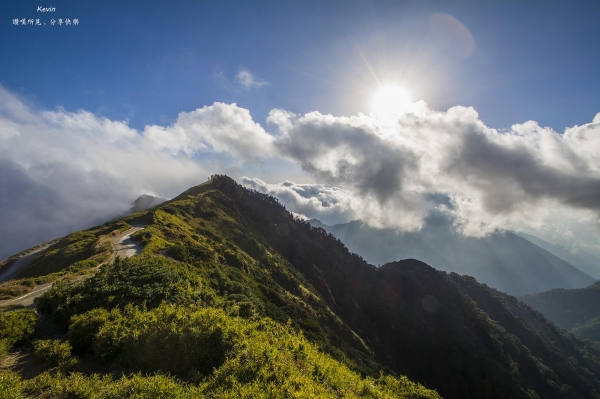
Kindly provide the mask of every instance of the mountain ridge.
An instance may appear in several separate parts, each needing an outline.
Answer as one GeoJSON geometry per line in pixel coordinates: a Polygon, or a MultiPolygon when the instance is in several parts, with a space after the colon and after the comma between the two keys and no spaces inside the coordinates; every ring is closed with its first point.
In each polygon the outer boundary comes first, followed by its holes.
{"type": "Polygon", "coordinates": [[[146,194],[142,194],[134,201],[129,213],[137,213],[156,206],[168,201],[168,199],[154,196],[146,194]]]}
{"type": "Polygon", "coordinates": [[[477,280],[490,286],[513,295],[522,295],[545,291],[555,288],[581,288],[593,284],[596,280],[550,252],[510,232],[496,233],[488,237],[480,238],[465,237],[453,231],[450,221],[439,215],[431,215],[422,231],[399,233],[391,229],[380,229],[372,228],[359,221],[329,226],[315,219],[311,222],[333,234],[348,246],[349,250],[362,256],[374,264],[382,264],[397,259],[416,258],[445,271],[474,276],[477,280]]]}
{"type": "MultiPolygon", "coordinates": [[[[87,236],[76,232],[69,238],[71,245],[80,244],[83,253],[95,245],[89,234],[99,234],[125,228],[142,217],[148,226],[131,237],[144,248],[140,255],[102,267],[97,274],[81,283],[58,284],[36,302],[41,316],[54,322],[78,356],[94,364],[109,362],[121,372],[169,373],[203,394],[261,392],[268,387],[275,392],[321,392],[320,397],[352,396],[434,398],[438,395],[424,388],[434,389],[444,398],[596,398],[600,389],[600,349],[572,337],[515,298],[492,289],[467,276],[439,271],[418,260],[395,261],[378,268],[352,253],[333,235],[293,216],[273,197],[243,188],[227,176],[214,176],[211,181],[194,187],[160,206],[90,230],[87,236]],[[224,345],[232,351],[187,358],[191,374],[186,374],[168,353],[180,353],[201,354],[209,348],[200,344],[210,336],[215,348],[224,345]],[[196,320],[202,328],[186,333],[187,320],[196,320]],[[171,320],[173,328],[165,328],[161,320],[171,320]],[[304,357],[302,347],[310,349],[311,357],[304,357]],[[186,342],[185,336],[198,336],[198,340],[186,342]],[[277,372],[284,368],[293,378],[277,372]],[[330,385],[335,391],[319,390],[330,385]]],[[[56,382],[43,385],[44,392],[52,392],[68,383],[58,375],[56,382]]],[[[116,380],[107,385],[115,389],[130,380],[116,380]]],[[[89,386],[93,381],[77,376],[89,386]]],[[[67,262],[62,265],[65,271],[71,267],[67,262]]],[[[45,254],[56,253],[51,246],[45,254]]],[[[43,384],[34,379],[27,384],[43,384]]],[[[44,275],[42,266],[35,271],[44,275]]]]}

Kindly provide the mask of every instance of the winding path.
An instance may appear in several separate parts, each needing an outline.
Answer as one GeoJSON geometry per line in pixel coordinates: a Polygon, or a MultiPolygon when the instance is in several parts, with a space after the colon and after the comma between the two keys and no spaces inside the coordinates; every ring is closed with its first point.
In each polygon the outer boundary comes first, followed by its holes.
{"type": "MultiPolygon", "coordinates": [[[[117,255],[122,258],[130,257],[139,253],[142,251],[142,247],[131,240],[131,236],[136,232],[145,228],[147,226],[137,225],[111,238],[111,241],[114,251],[107,260],[96,267],[96,269],[105,264],[114,262],[117,255]]],[[[12,306],[25,307],[32,306],[35,298],[39,297],[46,292],[53,286],[52,282],[37,286],[34,290],[20,297],[7,300],[0,301],[0,307],[9,305],[12,306]]],[[[8,280],[16,273],[24,268],[44,249],[49,246],[44,246],[25,256],[13,264],[7,272],[0,276],[0,282],[8,280]]],[[[87,278],[92,275],[87,275],[82,278],[87,278]]]]}
{"type": "Polygon", "coordinates": [[[139,226],[139,225],[131,228],[122,233],[110,239],[115,250],[112,257],[109,261],[113,261],[117,255],[122,258],[130,257],[134,255],[138,254],[142,251],[142,247],[132,241],[131,236],[136,232],[145,228],[147,226],[139,226]]]}

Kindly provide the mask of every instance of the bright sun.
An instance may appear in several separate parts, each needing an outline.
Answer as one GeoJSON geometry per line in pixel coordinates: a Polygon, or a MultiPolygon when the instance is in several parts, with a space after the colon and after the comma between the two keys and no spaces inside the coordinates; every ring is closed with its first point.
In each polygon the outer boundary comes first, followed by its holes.
{"type": "Polygon", "coordinates": [[[378,115],[387,117],[390,116],[395,116],[404,113],[409,108],[412,103],[409,93],[401,86],[393,85],[388,85],[380,89],[373,98],[372,105],[372,111],[378,115]]]}

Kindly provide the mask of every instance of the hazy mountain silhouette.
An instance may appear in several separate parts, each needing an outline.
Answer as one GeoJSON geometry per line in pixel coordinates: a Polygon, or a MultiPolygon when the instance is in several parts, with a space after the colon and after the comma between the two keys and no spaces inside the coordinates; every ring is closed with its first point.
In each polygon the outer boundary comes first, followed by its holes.
{"type": "Polygon", "coordinates": [[[151,208],[167,201],[167,199],[153,196],[151,195],[143,194],[136,199],[133,204],[129,212],[129,213],[133,213],[142,211],[151,208]]]}
{"type": "Polygon", "coordinates": [[[425,227],[421,231],[400,233],[391,229],[379,229],[370,227],[360,221],[328,226],[314,219],[309,222],[318,227],[322,227],[339,239],[353,252],[357,253],[373,264],[383,264],[394,260],[416,258],[440,270],[473,276],[479,281],[499,290],[514,295],[521,295],[545,291],[555,288],[580,288],[593,284],[595,279],[544,249],[508,231],[481,238],[466,237],[454,231],[450,220],[439,214],[432,214],[428,219],[425,227]]]}
{"type": "Polygon", "coordinates": [[[556,244],[552,244],[537,237],[523,232],[514,232],[516,234],[562,259],[568,262],[580,270],[596,279],[600,279],[600,257],[582,250],[570,250],[563,246],[556,244]]]}

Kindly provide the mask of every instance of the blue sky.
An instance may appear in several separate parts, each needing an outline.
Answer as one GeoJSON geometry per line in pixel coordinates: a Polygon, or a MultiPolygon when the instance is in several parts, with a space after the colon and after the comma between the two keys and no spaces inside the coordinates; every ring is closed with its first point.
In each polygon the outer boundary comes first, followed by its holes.
{"type": "Polygon", "coordinates": [[[0,257],[122,214],[139,194],[152,194],[170,198],[215,173],[225,173],[254,188],[277,196],[290,210],[332,224],[360,219],[372,225],[408,231],[421,229],[432,209],[448,213],[461,233],[478,237],[502,229],[522,230],[550,241],[600,253],[600,45],[600,1],[308,1],[58,1],[46,4],[12,0],[0,4],[0,221],[0,257]],[[50,19],[78,19],[79,25],[50,25],[50,19]],[[40,26],[13,24],[13,19],[40,19],[40,26]],[[37,13],[38,6],[55,8],[55,12],[37,13]]]}
{"type": "Polygon", "coordinates": [[[556,130],[590,121],[600,109],[600,79],[596,76],[600,58],[599,2],[588,1],[414,1],[410,2],[300,1],[223,2],[219,1],[53,1],[56,13],[36,13],[39,2],[13,1],[2,3],[0,83],[45,108],[83,109],[118,120],[128,118],[131,126],[140,128],[150,123],[172,123],[179,112],[192,110],[217,101],[234,102],[250,110],[255,120],[262,123],[271,108],[283,108],[299,114],[315,110],[342,116],[368,111],[369,101],[380,82],[407,80],[415,99],[423,99],[435,109],[444,110],[455,105],[473,106],[488,126],[502,128],[531,119],[556,130]],[[433,13],[450,14],[468,28],[477,47],[469,57],[461,58],[432,47],[427,23],[433,13]],[[12,18],[42,18],[79,18],[80,26],[12,26],[12,18]],[[254,90],[243,90],[231,83],[241,67],[270,84],[254,90]]]}

